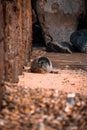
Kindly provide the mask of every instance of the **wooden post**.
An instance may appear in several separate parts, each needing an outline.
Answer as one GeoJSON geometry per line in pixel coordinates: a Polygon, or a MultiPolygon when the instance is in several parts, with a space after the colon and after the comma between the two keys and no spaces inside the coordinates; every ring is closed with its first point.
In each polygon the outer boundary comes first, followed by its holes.
{"type": "Polygon", "coordinates": [[[1,71],[0,73],[1,77],[4,77],[5,75],[5,80],[13,83],[18,82],[18,75],[22,73],[23,67],[23,66],[29,62],[29,60],[31,53],[32,29],[32,24],[31,7],[31,0],[11,0],[13,1],[7,0],[2,0],[4,1],[0,2],[0,26],[1,32],[3,32],[0,36],[0,56],[1,61],[0,65],[1,71]],[[5,60],[5,61],[3,60],[4,58],[5,60]],[[4,66],[5,64],[5,68],[4,66]],[[4,76],[3,75],[4,72],[4,76]]]}
{"type": "Polygon", "coordinates": [[[31,0],[23,0],[22,5],[23,9],[22,12],[23,24],[22,22],[23,26],[23,47],[22,54],[23,54],[22,56],[25,66],[28,62],[30,57],[31,51],[30,47],[31,49],[32,47],[31,48],[32,38],[32,19],[31,4],[31,0]]]}
{"type": "Polygon", "coordinates": [[[5,74],[4,71],[5,73],[4,67],[4,63],[5,65],[4,60],[5,55],[4,48],[4,20],[3,11],[3,7],[1,3],[1,0],[0,2],[0,108],[1,110],[1,106],[3,95],[3,85],[2,85],[5,79],[5,74]]]}
{"type": "Polygon", "coordinates": [[[4,73],[5,75],[4,70],[4,63],[5,65],[4,60],[5,56],[4,47],[4,20],[3,11],[3,7],[0,1],[0,84],[5,80],[5,76],[4,73]]]}

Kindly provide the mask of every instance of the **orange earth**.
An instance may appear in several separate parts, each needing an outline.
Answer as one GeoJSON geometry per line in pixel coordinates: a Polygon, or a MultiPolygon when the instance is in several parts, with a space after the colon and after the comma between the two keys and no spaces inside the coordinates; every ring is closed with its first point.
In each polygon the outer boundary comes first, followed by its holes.
{"type": "Polygon", "coordinates": [[[48,56],[54,64],[54,68],[56,68],[58,72],[58,74],[49,74],[51,73],[42,74],[26,72],[23,72],[23,74],[19,76],[19,81],[18,85],[20,86],[20,85],[25,87],[29,87],[34,89],[35,88],[41,88],[50,89],[48,88],[60,90],[68,92],[74,92],[82,94],[87,95],[87,70],[80,69],[70,69],[66,68],[62,69],[63,68],[56,67],[57,63],[63,65],[76,65],[74,66],[83,65],[87,65],[87,54],[61,54],[47,53],[46,51],[39,49],[35,49],[37,48],[33,49],[31,60],[35,58],[36,56],[41,55],[48,56]],[[59,59],[59,63],[58,61],[59,59]]]}

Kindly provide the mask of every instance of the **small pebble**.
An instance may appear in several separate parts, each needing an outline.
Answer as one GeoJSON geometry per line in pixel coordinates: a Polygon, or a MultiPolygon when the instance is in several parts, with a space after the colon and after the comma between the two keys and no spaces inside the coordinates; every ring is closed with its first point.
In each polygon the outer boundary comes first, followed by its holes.
{"type": "Polygon", "coordinates": [[[77,95],[74,93],[70,93],[66,96],[69,98],[73,98],[77,95]]]}
{"type": "Polygon", "coordinates": [[[5,84],[6,92],[4,98],[2,102],[2,109],[0,112],[0,129],[5,130],[9,129],[10,130],[54,130],[86,130],[87,126],[87,97],[74,93],[65,93],[65,92],[52,89],[42,89],[38,88],[34,89],[29,88],[28,86],[24,87],[15,85],[15,87],[11,85],[7,84],[7,87],[5,84]]]}

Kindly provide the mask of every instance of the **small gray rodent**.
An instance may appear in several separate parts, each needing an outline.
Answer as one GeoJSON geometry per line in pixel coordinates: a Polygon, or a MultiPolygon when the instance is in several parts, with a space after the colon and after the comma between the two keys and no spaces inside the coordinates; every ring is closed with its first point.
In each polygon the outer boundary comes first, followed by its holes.
{"type": "Polygon", "coordinates": [[[37,57],[32,61],[31,66],[31,72],[38,73],[57,73],[53,71],[53,68],[51,60],[47,57],[43,56],[39,56],[37,57]]]}

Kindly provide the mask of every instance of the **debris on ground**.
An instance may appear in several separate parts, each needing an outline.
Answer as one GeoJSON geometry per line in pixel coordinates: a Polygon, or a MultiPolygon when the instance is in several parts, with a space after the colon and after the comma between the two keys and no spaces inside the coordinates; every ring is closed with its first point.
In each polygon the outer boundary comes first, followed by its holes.
{"type": "Polygon", "coordinates": [[[33,89],[29,87],[25,86],[26,87],[21,86],[17,86],[16,84],[13,85],[9,83],[5,85],[5,95],[2,104],[2,109],[0,112],[0,130],[86,130],[87,128],[87,97],[83,95],[83,96],[77,93],[67,93],[65,92],[52,89],[45,89],[37,88],[33,89]]]}

